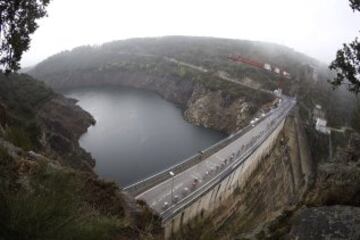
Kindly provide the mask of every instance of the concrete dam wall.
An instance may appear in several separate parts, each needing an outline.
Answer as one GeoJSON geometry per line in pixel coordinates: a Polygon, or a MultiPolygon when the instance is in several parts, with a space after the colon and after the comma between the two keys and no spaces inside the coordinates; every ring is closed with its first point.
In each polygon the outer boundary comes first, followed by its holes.
{"type": "Polygon", "coordinates": [[[176,215],[163,219],[163,225],[165,233],[165,238],[169,239],[171,235],[178,232],[184,225],[188,224],[197,219],[204,219],[210,217],[216,210],[220,209],[224,202],[233,196],[235,192],[244,187],[246,183],[265,155],[269,154],[279,135],[284,126],[285,119],[283,119],[275,129],[251,155],[241,164],[236,167],[231,173],[215,186],[187,206],[179,208],[176,215]]]}

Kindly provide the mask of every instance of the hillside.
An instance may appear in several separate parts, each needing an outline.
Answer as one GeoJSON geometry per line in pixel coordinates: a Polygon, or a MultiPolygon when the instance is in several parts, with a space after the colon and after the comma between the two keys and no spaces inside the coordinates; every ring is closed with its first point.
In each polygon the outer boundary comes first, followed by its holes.
{"type": "Polygon", "coordinates": [[[91,155],[81,148],[78,142],[80,137],[94,121],[91,115],[76,105],[76,100],[66,98],[58,94],[41,82],[27,75],[12,74],[8,76],[0,75],[0,235],[0,239],[63,239],[113,239],[114,235],[120,238],[130,239],[139,238],[154,230],[148,228],[157,224],[148,224],[153,216],[146,209],[138,212],[140,218],[144,221],[137,221],[136,226],[126,212],[127,207],[126,198],[116,184],[99,179],[93,171],[95,162],[91,155]]]}
{"type": "MultiPolygon", "coordinates": [[[[262,62],[266,62],[287,70],[293,78],[282,80],[281,86],[286,94],[297,96],[301,115],[309,127],[310,138],[316,141],[323,141],[321,136],[313,131],[312,111],[317,104],[321,105],[326,113],[326,117],[330,126],[338,128],[351,125],[355,122],[353,115],[356,99],[344,89],[333,90],[327,81],[332,77],[327,67],[314,59],[287,47],[276,44],[250,41],[199,37],[175,37],[133,39],[110,42],[99,46],[82,46],[69,51],[65,51],[50,57],[37,65],[29,73],[55,89],[79,87],[83,86],[104,84],[129,86],[149,89],[154,91],[170,101],[180,104],[184,109],[185,118],[194,124],[201,125],[229,133],[241,128],[259,111],[270,102],[271,98],[267,92],[278,88],[280,79],[275,75],[266,71],[243,64],[234,63],[228,59],[229,54],[239,54],[244,57],[262,62]],[[234,109],[243,109],[247,113],[240,116],[234,115],[234,109]],[[197,111],[200,105],[206,106],[202,112],[197,111]],[[218,113],[216,118],[212,117],[214,111],[218,113]]],[[[326,143],[319,149],[314,149],[314,154],[321,154],[321,158],[326,158],[328,151],[326,143]]],[[[343,135],[334,141],[336,145],[343,142],[343,135]]]]}
{"type": "MultiPolygon", "coordinates": [[[[298,123],[291,117],[271,153],[253,176],[255,180],[236,196],[240,205],[227,209],[235,214],[218,229],[209,227],[207,222],[188,227],[188,239],[233,239],[270,239],[289,238],[310,239],[301,229],[313,227],[316,223],[327,224],[330,234],[338,234],[330,230],[343,221],[359,222],[352,212],[358,212],[359,200],[359,136],[346,131],[333,133],[334,159],[328,159],[328,136],[313,131],[312,110],[316,104],[322,104],[332,127],[348,126],[351,121],[355,98],[348,97],[343,89],[334,92],[326,81],[331,75],[315,60],[286,47],[267,43],[224,39],[181,37],[167,37],[163,38],[137,39],[114,42],[95,47],[81,47],[52,56],[31,70],[31,75],[42,80],[45,84],[27,75],[0,76],[0,198],[0,229],[3,239],[19,239],[26,235],[28,239],[124,239],[162,239],[158,219],[143,205],[138,205],[140,212],[135,211],[133,202],[114,184],[99,179],[92,169],[95,163],[91,156],[79,146],[78,139],[94,121],[90,114],[78,107],[75,100],[66,98],[54,91],[64,88],[105,85],[118,85],[148,89],[181,106],[184,111],[184,118],[193,123],[228,133],[234,132],[246,125],[254,116],[273,104],[276,99],[269,92],[277,88],[279,79],[268,72],[228,61],[227,55],[234,53],[260,61],[270,62],[288,70],[293,77],[285,81],[283,86],[286,94],[297,96],[299,112],[304,123],[315,173],[309,177],[309,183],[304,187],[304,180],[296,160],[301,155],[295,150],[299,140],[294,131],[298,123]]],[[[311,231],[316,234],[314,239],[324,233],[314,227],[311,231]]]]}
{"type": "Polygon", "coordinates": [[[88,127],[96,122],[91,115],[83,110],[75,104],[75,100],[68,99],[58,94],[41,82],[34,79],[27,75],[12,75],[8,77],[0,74],[0,99],[2,126],[1,130],[5,138],[25,150],[39,151],[55,158],[63,159],[65,156],[67,160],[66,165],[86,170],[91,170],[94,164],[92,157],[79,146],[78,140],[82,134],[86,132],[88,127]]]}
{"type": "Polygon", "coordinates": [[[227,58],[231,54],[240,54],[245,57],[262,62],[268,62],[281,68],[287,69],[292,74],[297,77],[299,72],[304,65],[319,66],[317,61],[286,47],[271,43],[224,39],[193,37],[166,37],[162,38],[133,39],[106,43],[99,46],[85,46],[76,48],[71,51],[62,52],[51,57],[37,65],[30,73],[43,79],[49,74],[64,72],[87,70],[94,68],[112,68],[116,67],[128,70],[132,68],[152,68],[151,63],[159,65],[165,65],[164,57],[173,58],[191,64],[203,67],[212,71],[220,70],[225,71],[232,77],[238,77],[243,74],[267,88],[272,89],[277,87],[277,78],[271,74],[246,66],[234,63],[227,58]]]}

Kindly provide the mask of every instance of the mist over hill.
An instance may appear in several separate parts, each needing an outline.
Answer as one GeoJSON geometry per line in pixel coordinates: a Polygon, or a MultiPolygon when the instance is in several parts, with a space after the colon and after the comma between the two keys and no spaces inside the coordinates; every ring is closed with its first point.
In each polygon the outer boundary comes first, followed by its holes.
{"type": "MultiPolygon", "coordinates": [[[[351,208],[359,205],[359,137],[347,127],[359,122],[360,114],[356,113],[356,98],[343,89],[334,92],[327,80],[332,77],[327,68],[316,60],[281,45],[251,41],[193,37],[166,37],[162,38],[133,39],[108,43],[98,46],[84,46],[57,54],[40,63],[27,73],[44,82],[47,86],[23,73],[9,78],[1,77],[0,120],[0,154],[5,161],[1,170],[0,183],[6,183],[0,210],[4,216],[13,216],[8,212],[16,209],[27,214],[16,215],[15,223],[5,218],[6,227],[20,226],[33,231],[32,223],[37,221],[46,226],[47,216],[54,217],[51,210],[43,219],[39,219],[44,208],[62,213],[54,221],[55,231],[49,233],[58,236],[58,226],[64,226],[62,232],[65,236],[79,231],[87,239],[100,239],[96,236],[118,230],[121,239],[139,239],[143,229],[150,232],[156,240],[160,234],[160,223],[145,206],[141,205],[141,213],[133,224],[124,214],[133,206],[117,186],[99,179],[93,171],[94,159],[79,146],[78,139],[95,120],[78,106],[75,100],[67,99],[55,92],[62,89],[92,86],[127,86],[154,91],[166,99],[181,106],[186,120],[196,125],[200,125],[231,134],[243,128],[256,116],[272,107],[278,99],[271,92],[281,86],[285,94],[297,97],[296,117],[289,115],[289,121],[273,150],[254,176],[255,181],[240,193],[245,201],[239,203],[247,208],[238,212],[218,230],[207,224],[190,230],[189,236],[194,240],[194,232],[200,235],[209,231],[215,240],[225,232],[234,236],[253,224],[260,232],[267,227],[258,228],[274,209],[285,209],[286,214],[270,223],[270,236],[282,236],[302,222],[296,218],[310,219],[302,207],[315,206],[327,206],[322,208],[308,207],[316,213],[321,210],[321,218],[337,219],[339,210],[349,211],[349,216],[357,216],[351,208]],[[303,202],[294,202],[294,196],[299,193],[292,188],[296,169],[289,159],[300,157],[296,146],[302,137],[308,141],[316,174],[311,175],[310,193],[301,197],[303,202]],[[256,61],[269,63],[291,73],[291,79],[283,79],[268,71],[232,61],[227,57],[231,54],[239,54],[244,57],[256,61]],[[333,130],[330,137],[314,130],[313,108],[320,103],[333,130]],[[294,134],[298,120],[304,128],[304,137],[294,134]],[[62,224],[70,219],[88,219],[84,224],[62,224]],[[87,207],[84,212],[79,206],[88,206],[93,210],[89,218],[87,207]],[[346,207],[332,209],[332,205],[350,205],[350,210],[346,207]],[[333,158],[330,157],[329,138],[333,145],[333,158]],[[15,195],[11,189],[18,185],[21,191],[15,195]],[[35,186],[34,191],[28,191],[29,183],[35,186]],[[296,204],[296,208],[288,210],[286,206],[296,204]],[[65,199],[66,204],[58,204],[60,199],[65,199]],[[70,202],[70,208],[61,208],[70,202]],[[27,201],[18,201],[25,196],[27,201]]],[[[350,219],[347,215],[340,219],[350,219]]]]}
{"type": "Polygon", "coordinates": [[[277,44],[263,42],[202,37],[171,36],[156,38],[143,38],[115,41],[96,46],[82,46],[69,51],[64,51],[50,57],[37,65],[29,73],[56,88],[74,87],[79,81],[79,75],[90,74],[97,75],[99,84],[111,73],[118,72],[132,74],[144,73],[144,75],[165,78],[175,78],[196,80],[215,88],[220,84],[212,84],[218,77],[217,73],[222,72],[228,77],[248,86],[260,89],[274,90],[280,86],[287,94],[299,97],[304,104],[300,104],[305,115],[317,104],[322,105],[328,113],[330,123],[338,126],[346,124],[350,124],[355,98],[351,96],[343,89],[333,91],[332,87],[326,81],[332,77],[326,66],[314,59],[287,47],[277,44]],[[293,76],[290,80],[282,80],[277,76],[269,72],[246,65],[232,62],[227,57],[232,54],[237,54],[256,61],[269,63],[287,71],[293,76]],[[173,60],[199,67],[208,71],[197,71],[184,65],[180,66],[168,60],[173,60]]]}
{"type": "Polygon", "coordinates": [[[112,64],[121,61],[132,60],[137,58],[168,57],[188,62],[195,65],[199,65],[208,68],[220,68],[223,70],[229,70],[234,74],[240,71],[234,68],[234,64],[226,58],[231,54],[241,54],[241,56],[262,62],[268,62],[281,68],[286,69],[291,73],[296,74],[299,70],[299,66],[304,65],[309,65],[319,67],[320,63],[316,60],[287,47],[271,43],[242,40],[223,39],[202,37],[173,37],[149,38],[143,38],[115,41],[96,46],[84,46],[78,47],[70,51],[64,51],[50,57],[36,66],[32,73],[40,76],[55,72],[84,69],[112,64]]]}

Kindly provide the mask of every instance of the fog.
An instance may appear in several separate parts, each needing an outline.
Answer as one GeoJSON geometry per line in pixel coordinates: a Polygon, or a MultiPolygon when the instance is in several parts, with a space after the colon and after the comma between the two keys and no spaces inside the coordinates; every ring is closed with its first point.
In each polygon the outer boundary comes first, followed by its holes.
{"type": "Polygon", "coordinates": [[[208,36],[225,38],[244,39],[273,42],[285,45],[327,63],[335,57],[335,53],[342,43],[351,41],[359,34],[360,26],[360,14],[352,11],[347,0],[304,0],[300,1],[288,0],[252,0],[196,0],[171,1],[167,0],[75,0],[53,0],[48,8],[48,17],[38,21],[40,27],[32,37],[31,49],[23,55],[22,66],[24,67],[33,65],[47,57],[60,51],[73,48],[77,46],[91,44],[98,44],[109,41],[138,37],[147,37],[173,35],[208,36]]]}

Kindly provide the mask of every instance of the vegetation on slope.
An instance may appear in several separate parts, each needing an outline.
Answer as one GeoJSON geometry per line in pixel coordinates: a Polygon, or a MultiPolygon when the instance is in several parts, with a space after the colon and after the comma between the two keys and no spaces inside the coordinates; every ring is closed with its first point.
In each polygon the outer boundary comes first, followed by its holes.
{"type": "MultiPolygon", "coordinates": [[[[46,239],[147,239],[153,236],[156,221],[151,221],[153,214],[148,210],[138,213],[143,220],[135,223],[125,215],[125,201],[118,186],[114,183],[101,180],[91,171],[83,171],[79,168],[70,168],[67,162],[82,161],[79,156],[71,155],[71,160],[67,159],[67,155],[53,155],[49,152],[44,151],[44,132],[43,119],[39,118],[39,110],[57,95],[42,83],[25,75],[12,75],[8,77],[1,75],[0,80],[0,209],[0,240],[21,239],[35,240],[46,239]]],[[[61,119],[65,109],[73,105],[62,105],[62,111],[58,111],[56,116],[61,119]]],[[[56,129],[52,129],[50,134],[56,135],[56,129]]],[[[75,146],[73,151],[77,152],[81,150],[75,146]]]]}
{"type": "MultiPolygon", "coordinates": [[[[266,95],[251,88],[243,87],[221,78],[216,74],[220,71],[226,72],[230,78],[243,82],[250,81],[251,84],[264,89],[273,90],[279,86],[281,79],[275,75],[263,70],[230,61],[227,57],[231,54],[239,54],[244,57],[261,62],[266,62],[291,72],[292,78],[283,80],[281,86],[288,95],[297,96],[301,115],[308,125],[310,134],[314,134],[314,123],[312,117],[313,108],[319,103],[325,111],[329,125],[336,128],[341,128],[345,126],[351,126],[357,129],[356,123],[360,121],[356,114],[356,98],[348,94],[345,89],[338,89],[334,91],[328,81],[332,76],[326,66],[313,59],[284,46],[268,43],[251,41],[195,37],[165,37],[160,38],[133,39],[111,42],[96,47],[84,46],[60,53],[49,58],[39,64],[32,70],[31,74],[47,82],[64,82],[76,76],[82,76],[86,73],[104,78],[110,74],[117,76],[121,73],[136,74],[142,73],[146,76],[159,78],[184,80],[202,84],[212,90],[221,90],[230,96],[235,97],[243,96],[260,106],[268,100],[266,95]],[[200,71],[167,60],[171,58],[209,70],[208,72],[200,71]]],[[[322,155],[319,158],[327,158],[328,154],[322,155]]],[[[328,149],[322,152],[327,153],[328,149]]]]}
{"type": "Polygon", "coordinates": [[[64,51],[49,58],[37,66],[39,70],[51,72],[55,70],[62,71],[72,68],[85,68],[94,65],[98,65],[107,62],[112,62],[133,56],[164,56],[171,57],[197,65],[203,66],[208,68],[217,67],[227,64],[233,64],[226,58],[230,54],[240,54],[245,57],[260,61],[272,63],[281,67],[285,67],[290,71],[296,72],[299,64],[306,62],[308,64],[316,63],[316,60],[312,59],[289,48],[280,45],[268,43],[243,40],[237,40],[197,37],[165,37],[161,38],[155,38],[133,39],[110,42],[97,47],[85,46],[76,48],[71,51],[64,51]],[[96,58],[89,58],[84,62],[78,60],[83,60],[90,55],[96,56],[96,58]],[[71,60],[70,63],[65,60],[71,60]]]}
{"type": "Polygon", "coordinates": [[[7,76],[0,74],[0,97],[1,117],[7,125],[5,132],[5,138],[16,145],[26,150],[34,149],[35,150],[39,148],[40,131],[38,123],[36,121],[36,112],[38,108],[52,97],[54,96],[54,92],[42,82],[36,81],[27,75],[15,75],[7,76]]]}
{"type": "MultiPolygon", "coordinates": [[[[107,74],[114,72],[142,73],[155,77],[177,79],[199,83],[212,90],[223,90],[232,97],[246,97],[254,102],[263,101],[261,92],[240,86],[221,79],[214,73],[221,71],[225,71],[238,80],[244,75],[252,78],[264,88],[273,90],[277,85],[277,79],[263,71],[232,63],[225,57],[229,54],[238,53],[259,61],[267,61],[288,69],[295,78],[285,84],[286,91],[297,95],[301,111],[311,126],[311,108],[316,104],[321,104],[328,111],[328,118],[333,126],[341,126],[347,123],[350,118],[352,99],[344,98],[341,92],[338,96],[326,84],[326,73],[321,73],[321,68],[318,69],[319,79],[313,79],[314,68],[308,66],[317,62],[283,47],[261,43],[243,41],[196,38],[178,38],[174,37],[148,40],[141,39],[109,43],[99,47],[83,47],[51,57],[33,70],[32,74],[44,80],[57,75],[57,79],[65,79],[74,73],[107,74]],[[171,57],[184,62],[207,68],[210,72],[203,72],[168,61],[163,57],[171,57]]],[[[102,182],[87,175],[62,167],[54,167],[51,162],[27,161],[23,162],[23,157],[14,158],[4,148],[1,152],[1,176],[0,212],[4,220],[1,231],[7,234],[3,239],[16,239],[20,235],[25,235],[32,239],[104,239],[124,234],[131,238],[141,235],[131,227],[125,218],[121,199],[116,196],[117,188],[110,184],[102,182]],[[110,198],[103,198],[104,194],[97,194],[103,188],[110,198]]],[[[37,110],[55,94],[49,88],[25,75],[15,75],[10,78],[1,77],[1,102],[7,106],[1,106],[1,113],[5,113],[6,126],[2,135],[4,139],[26,150],[37,150],[40,133],[36,116],[37,110]]],[[[327,153],[326,149],[321,149],[323,156],[327,153]]],[[[326,139],[324,139],[322,146],[326,145],[326,139]]],[[[316,143],[312,148],[318,148],[316,143]]]]}
{"type": "MultiPolygon", "coordinates": [[[[174,76],[186,79],[196,79],[211,85],[215,88],[219,86],[212,80],[220,80],[212,74],[218,71],[225,71],[231,77],[241,82],[245,77],[250,79],[263,88],[273,90],[278,87],[280,79],[275,75],[263,70],[254,68],[248,65],[235,63],[226,58],[231,54],[239,54],[244,57],[261,62],[266,62],[287,70],[293,76],[291,80],[284,79],[282,86],[287,94],[304,96],[310,93],[312,98],[320,95],[321,103],[333,99],[344,98],[344,93],[335,93],[326,81],[331,77],[325,66],[313,59],[284,46],[264,42],[196,37],[165,37],[159,38],[132,39],[107,43],[97,47],[85,46],[76,48],[71,51],[65,51],[50,57],[36,66],[30,73],[42,80],[49,81],[57,74],[62,74],[58,81],[63,81],[68,78],[70,73],[85,71],[106,71],[145,72],[152,75],[170,77],[174,76]],[[182,66],[178,68],[176,64],[166,61],[165,57],[171,58],[208,69],[210,73],[203,73],[182,66]]],[[[337,104],[339,109],[344,109],[342,104],[337,104]]],[[[232,85],[227,89],[231,89],[235,85],[232,85]]]]}
{"type": "MultiPolygon", "coordinates": [[[[18,186],[18,189],[10,188],[3,183],[3,179],[1,179],[0,206],[0,213],[2,217],[0,221],[0,230],[1,234],[0,239],[67,239],[110,239],[116,230],[120,230],[126,226],[122,219],[118,217],[102,214],[85,200],[86,190],[83,185],[85,183],[73,172],[61,171],[49,168],[44,161],[32,169],[32,173],[28,178],[27,186],[18,186]]],[[[5,161],[11,161],[7,155],[5,161]]],[[[7,177],[9,175],[2,175],[2,178],[7,177]]],[[[2,153],[4,158],[4,149],[2,153]]]]}
{"type": "Polygon", "coordinates": [[[151,212],[141,213],[142,221],[134,223],[125,215],[123,198],[117,186],[113,183],[106,183],[91,174],[67,168],[61,167],[58,162],[42,157],[37,158],[19,150],[20,156],[11,156],[10,152],[15,151],[11,145],[1,142],[0,147],[0,240],[16,239],[37,240],[59,239],[63,240],[82,239],[86,240],[111,239],[150,239],[161,232],[154,230],[159,228],[152,216],[151,212]]]}
{"type": "MultiPolygon", "coordinates": [[[[115,60],[111,56],[107,56],[111,59],[107,59],[102,62],[92,61],[92,63],[77,66],[74,64],[67,65],[70,60],[66,56],[64,59],[60,58],[60,67],[54,67],[54,72],[51,72],[52,66],[49,70],[46,65],[51,63],[53,61],[49,59],[50,63],[44,63],[45,67],[41,65],[30,73],[33,75],[47,82],[63,81],[70,72],[73,78],[75,76],[80,76],[85,73],[98,76],[108,76],[112,74],[115,75],[118,73],[138,75],[143,74],[150,77],[157,78],[161,78],[179,81],[187,81],[194,84],[199,83],[211,90],[221,90],[234,98],[241,97],[245,97],[251,101],[261,103],[271,101],[271,96],[246,87],[242,87],[234,83],[225,81],[215,75],[215,72],[203,72],[187,67],[181,66],[175,63],[170,62],[162,57],[156,56],[130,55],[124,55],[115,60]],[[65,61],[66,65],[61,66],[61,61],[65,61]]],[[[92,55],[93,51],[89,52],[86,58],[94,59],[98,57],[96,54],[92,55]]],[[[54,59],[54,65],[58,64],[58,61],[54,59]]],[[[77,60],[82,61],[79,56],[75,57],[75,59],[80,58],[77,60]]],[[[69,58],[72,58],[72,54],[70,54],[69,58]]],[[[57,86],[60,84],[53,84],[57,86]]]]}
{"type": "MultiPolygon", "coordinates": [[[[105,66],[110,64],[119,63],[124,66],[129,61],[135,64],[141,64],[142,59],[158,62],[164,57],[168,57],[206,68],[212,70],[222,70],[227,72],[233,77],[239,77],[245,74],[247,76],[254,79],[266,87],[272,89],[276,88],[278,79],[273,75],[261,70],[256,69],[248,66],[236,64],[231,61],[227,58],[230,54],[241,54],[242,56],[262,62],[268,62],[279,67],[284,68],[295,75],[302,64],[318,64],[315,60],[309,58],[288,48],[276,44],[239,40],[209,38],[193,37],[165,37],[162,38],[133,39],[108,43],[96,47],[86,46],[76,48],[71,51],[64,51],[49,58],[38,65],[32,72],[35,76],[41,77],[58,72],[68,73],[72,71],[85,70],[105,66]]],[[[166,73],[166,68],[162,72],[166,73]]]]}

